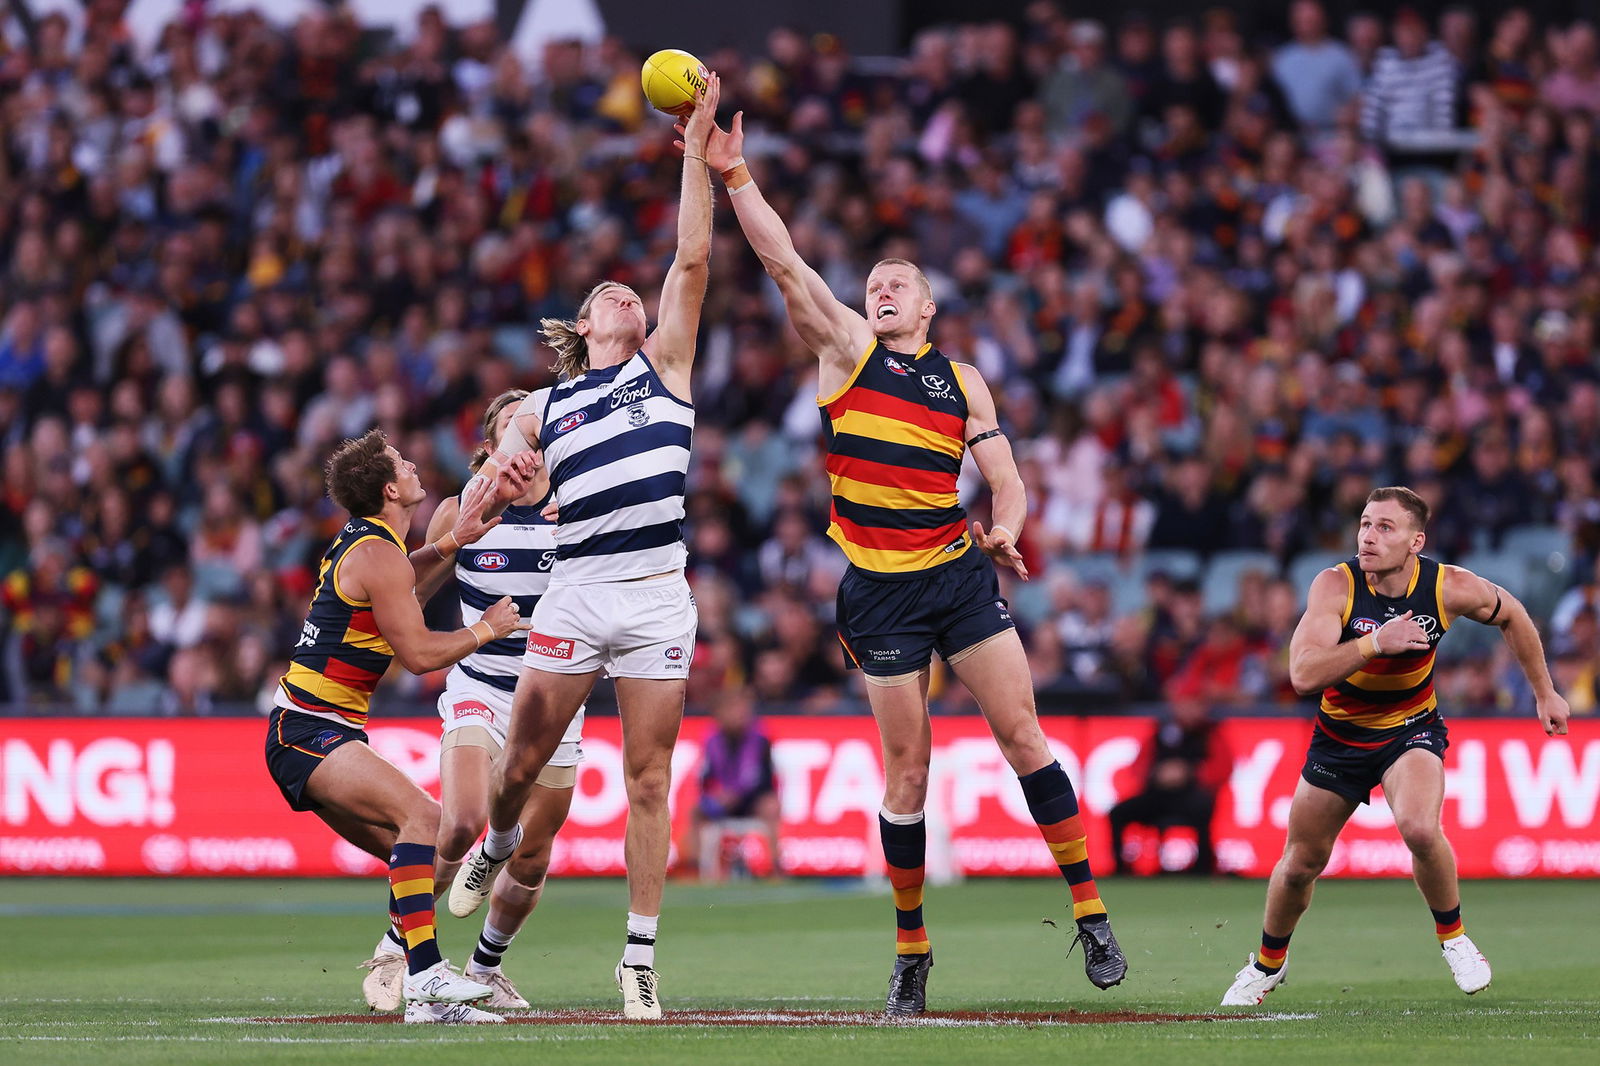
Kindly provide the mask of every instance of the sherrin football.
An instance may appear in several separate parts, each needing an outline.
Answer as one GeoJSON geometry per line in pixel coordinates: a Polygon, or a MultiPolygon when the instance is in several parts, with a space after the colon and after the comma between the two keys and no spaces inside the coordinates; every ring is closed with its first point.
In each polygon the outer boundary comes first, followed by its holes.
{"type": "Polygon", "coordinates": [[[677,49],[663,49],[652,54],[645,60],[641,73],[642,90],[651,105],[662,112],[680,117],[692,111],[696,95],[706,84],[708,72],[698,59],[690,53],[677,49]]]}

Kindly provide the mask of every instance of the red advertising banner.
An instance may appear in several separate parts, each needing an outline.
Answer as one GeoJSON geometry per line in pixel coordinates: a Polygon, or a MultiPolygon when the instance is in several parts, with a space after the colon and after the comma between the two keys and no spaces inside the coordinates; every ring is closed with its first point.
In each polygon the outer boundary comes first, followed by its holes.
{"type": "MultiPolygon", "coordinates": [[[[378,863],[340,841],[312,815],[291,813],[265,772],[262,754],[265,723],[258,720],[7,719],[0,729],[0,874],[215,875],[335,875],[377,872],[378,863]]],[[[1545,738],[1532,719],[1451,721],[1444,820],[1465,877],[1600,876],[1600,737],[1545,738]]],[[[882,773],[875,729],[869,718],[769,718],[782,809],[784,865],[793,874],[853,876],[881,869],[875,819],[881,801],[882,773]]],[[[936,719],[929,803],[930,869],[973,875],[1054,874],[1016,782],[980,719],[936,719]]],[[[1215,832],[1220,865],[1243,875],[1266,876],[1281,850],[1288,806],[1303,759],[1310,725],[1298,719],[1235,719],[1225,725],[1236,765],[1216,809],[1215,832]]],[[[617,721],[590,722],[571,817],[555,848],[555,872],[562,875],[621,874],[626,804],[617,721]]],[[[1137,790],[1132,767],[1152,726],[1148,720],[1119,718],[1045,719],[1052,747],[1075,782],[1089,822],[1091,857],[1098,870],[1111,868],[1104,815],[1118,798],[1137,790]]],[[[1379,793],[1351,819],[1327,872],[1334,876],[1405,876],[1411,863],[1379,793]]],[[[430,791],[437,792],[438,724],[420,719],[377,724],[370,730],[373,746],[430,791]]],[[[680,827],[694,798],[701,739],[712,726],[706,720],[690,720],[674,757],[673,809],[680,827]]]]}

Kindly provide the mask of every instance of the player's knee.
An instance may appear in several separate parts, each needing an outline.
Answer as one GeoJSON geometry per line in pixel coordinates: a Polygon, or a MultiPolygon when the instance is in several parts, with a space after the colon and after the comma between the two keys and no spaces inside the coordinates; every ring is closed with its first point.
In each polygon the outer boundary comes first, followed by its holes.
{"type": "Polygon", "coordinates": [[[1318,878],[1326,866],[1331,853],[1323,849],[1314,849],[1301,846],[1288,848],[1279,864],[1284,878],[1290,885],[1298,889],[1308,888],[1318,878]]]}
{"type": "Polygon", "coordinates": [[[642,768],[630,775],[627,790],[631,807],[651,809],[661,808],[666,806],[670,784],[670,767],[652,765],[642,768]]]}
{"type": "Polygon", "coordinates": [[[518,855],[507,867],[511,879],[516,883],[516,887],[530,894],[542,886],[548,873],[551,856],[550,849],[546,847],[530,855],[518,855]]]}
{"type": "Polygon", "coordinates": [[[480,819],[475,822],[464,818],[453,817],[443,818],[438,837],[438,852],[441,859],[450,862],[461,861],[475,842],[483,827],[485,819],[480,819]]]}
{"type": "Polygon", "coordinates": [[[1417,854],[1425,854],[1431,852],[1442,843],[1443,839],[1438,820],[1425,817],[1407,817],[1403,816],[1396,819],[1396,825],[1402,839],[1410,851],[1417,854]]]}
{"type": "Polygon", "coordinates": [[[1005,758],[1019,776],[1027,774],[1049,764],[1053,759],[1036,719],[1027,716],[1014,724],[995,732],[996,741],[1005,758]]]}
{"type": "Polygon", "coordinates": [[[423,842],[437,841],[441,822],[441,808],[437,802],[425,794],[419,793],[407,806],[404,816],[403,824],[399,827],[399,839],[423,842]]]}

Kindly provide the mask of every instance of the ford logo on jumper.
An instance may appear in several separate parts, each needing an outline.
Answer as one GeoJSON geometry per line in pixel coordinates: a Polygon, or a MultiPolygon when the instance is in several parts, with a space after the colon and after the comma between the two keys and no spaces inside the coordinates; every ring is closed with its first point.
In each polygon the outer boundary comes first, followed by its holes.
{"type": "Polygon", "coordinates": [[[615,410],[621,406],[638,402],[648,398],[652,395],[652,386],[648,378],[638,379],[626,386],[616,389],[611,395],[611,409],[615,410]]]}

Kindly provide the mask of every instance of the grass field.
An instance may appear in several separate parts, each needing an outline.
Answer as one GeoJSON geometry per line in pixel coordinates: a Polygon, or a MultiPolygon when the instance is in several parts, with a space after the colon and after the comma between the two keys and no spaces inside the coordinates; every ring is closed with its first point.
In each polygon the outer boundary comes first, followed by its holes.
{"type": "MultiPolygon", "coordinates": [[[[472,1027],[250,1023],[245,1018],[360,1012],[359,963],[382,930],[382,882],[16,880],[0,881],[0,1062],[13,1063],[296,1062],[451,1064],[556,1059],[564,1063],[743,1063],[861,1062],[895,1056],[908,1063],[1032,1062],[1069,1058],[1076,1063],[1327,1063],[1593,1062],[1600,1058],[1600,937],[1596,885],[1582,882],[1473,883],[1465,886],[1467,927],[1495,967],[1494,985],[1470,1000],[1454,989],[1415,889],[1406,882],[1326,882],[1293,945],[1293,981],[1269,998],[1270,1013],[1240,1020],[1025,1027],[752,1028],[571,1025],[472,1027]]],[[[1102,885],[1132,967],[1124,986],[1101,993],[1086,983],[1078,955],[1066,961],[1063,913],[1064,886],[1041,880],[976,882],[930,890],[926,910],[938,960],[930,982],[930,1007],[943,1010],[1217,1012],[1218,998],[1256,940],[1263,887],[1257,882],[1107,881],[1102,885]]],[[[670,886],[658,960],[666,1009],[881,1009],[892,935],[889,900],[855,885],[803,881],[783,885],[670,886]]],[[[557,882],[508,958],[507,969],[536,1007],[615,1008],[611,972],[620,948],[625,892],[620,882],[557,882]]],[[[443,918],[446,953],[464,962],[478,923],[443,918]]]]}

